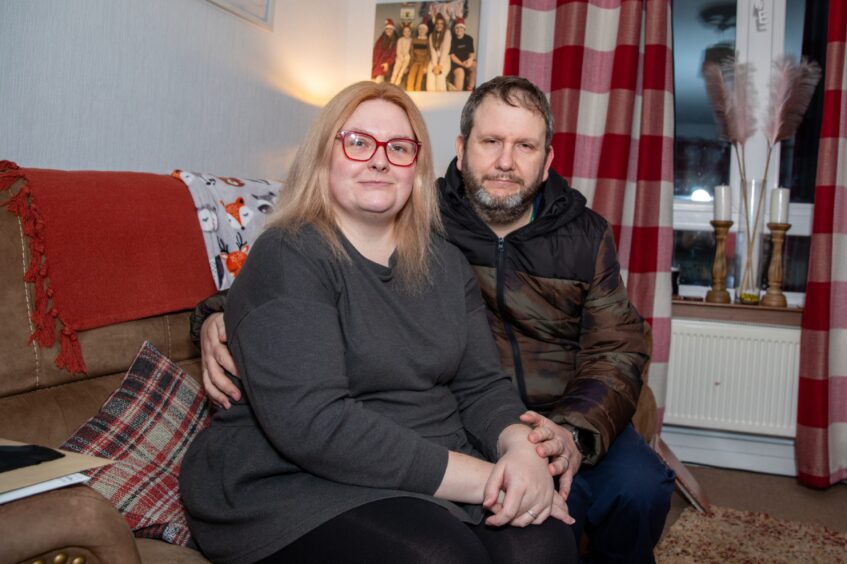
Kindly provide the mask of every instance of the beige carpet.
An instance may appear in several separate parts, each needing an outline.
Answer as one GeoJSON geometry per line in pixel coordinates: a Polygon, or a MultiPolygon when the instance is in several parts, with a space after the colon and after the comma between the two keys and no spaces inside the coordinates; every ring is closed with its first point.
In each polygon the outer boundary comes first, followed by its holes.
{"type": "Polygon", "coordinates": [[[839,533],[821,526],[777,519],[765,514],[712,506],[713,513],[710,517],[698,513],[692,508],[687,508],[666,534],[655,551],[657,564],[707,564],[712,563],[791,564],[800,563],[847,564],[847,534],[839,533]]]}

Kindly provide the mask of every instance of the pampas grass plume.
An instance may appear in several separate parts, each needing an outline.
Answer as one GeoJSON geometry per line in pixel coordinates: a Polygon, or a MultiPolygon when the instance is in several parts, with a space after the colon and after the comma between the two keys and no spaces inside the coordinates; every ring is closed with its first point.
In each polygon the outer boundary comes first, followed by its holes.
{"type": "Polygon", "coordinates": [[[791,56],[783,56],[774,61],[773,72],[771,76],[770,87],[769,106],[766,115],[766,124],[764,132],[770,146],[793,136],[799,126],[806,111],[822,74],[819,65],[804,58],[798,65],[791,56]]]}
{"type": "Polygon", "coordinates": [[[704,63],[703,72],[707,93],[711,104],[720,136],[734,145],[743,145],[755,133],[756,121],[754,111],[756,95],[751,76],[753,69],[750,63],[740,63],[733,57],[720,64],[713,62],[704,63]]]}
{"type": "Polygon", "coordinates": [[[728,74],[732,83],[732,93],[733,99],[732,103],[734,110],[738,142],[743,145],[755,132],[756,128],[755,108],[757,97],[752,78],[754,67],[749,63],[740,63],[735,59],[731,59],[724,63],[724,72],[728,74]]]}
{"type": "Polygon", "coordinates": [[[731,95],[720,65],[715,62],[706,62],[703,66],[703,72],[707,94],[712,107],[719,136],[733,144],[737,141],[738,136],[734,126],[735,122],[732,113],[731,95]]]}

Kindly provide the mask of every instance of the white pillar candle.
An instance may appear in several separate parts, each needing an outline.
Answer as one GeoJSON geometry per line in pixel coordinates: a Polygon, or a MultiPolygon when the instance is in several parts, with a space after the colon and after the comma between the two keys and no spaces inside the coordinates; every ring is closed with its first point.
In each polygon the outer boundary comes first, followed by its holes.
{"type": "Polygon", "coordinates": [[[775,223],[788,224],[790,191],[786,188],[777,188],[771,191],[770,222],[775,223]]]}
{"type": "Polygon", "coordinates": [[[730,187],[726,185],[719,185],[714,188],[714,220],[719,221],[727,221],[731,220],[731,196],[730,187]]]}

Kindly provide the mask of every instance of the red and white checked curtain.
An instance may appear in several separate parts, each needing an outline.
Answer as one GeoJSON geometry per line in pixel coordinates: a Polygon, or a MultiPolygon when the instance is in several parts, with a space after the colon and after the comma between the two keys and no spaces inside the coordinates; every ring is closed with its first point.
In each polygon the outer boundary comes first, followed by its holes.
{"type": "Polygon", "coordinates": [[[798,477],[802,482],[815,487],[825,487],[847,478],[847,58],[844,53],[847,42],[847,2],[830,0],[829,7],[824,103],[818,159],[810,258],[800,349],[800,379],[796,443],[798,477]]]}
{"type": "Polygon", "coordinates": [[[603,215],[614,227],[624,280],[634,304],[653,327],[653,352],[649,378],[659,406],[659,422],[664,410],[670,339],[673,178],[673,105],[671,0],[510,0],[504,74],[526,77],[548,93],[555,119],[553,168],[586,196],[592,209],[603,215]]]}

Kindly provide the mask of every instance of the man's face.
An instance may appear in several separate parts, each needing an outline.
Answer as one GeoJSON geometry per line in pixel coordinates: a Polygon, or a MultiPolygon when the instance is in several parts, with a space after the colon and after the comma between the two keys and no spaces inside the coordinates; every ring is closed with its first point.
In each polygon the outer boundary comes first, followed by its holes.
{"type": "Polygon", "coordinates": [[[465,32],[465,27],[463,26],[455,26],[454,29],[456,37],[460,39],[464,36],[465,32]]]}
{"type": "Polygon", "coordinates": [[[492,96],[487,96],[477,108],[470,134],[465,143],[459,135],[456,143],[457,165],[462,174],[467,195],[476,210],[485,221],[492,225],[508,225],[518,220],[527,213],[540,185],[547,179],[553,156],[553,150],[545,151],[546,127],[544,119],[540,114],[520,106],[513,107],[492,96]]]}

